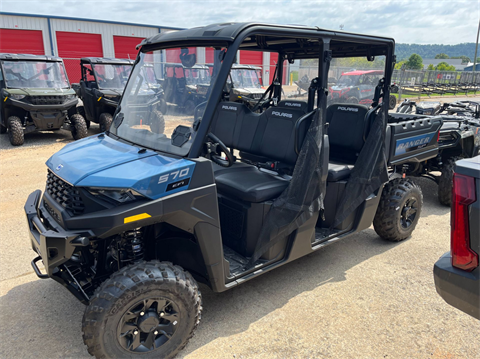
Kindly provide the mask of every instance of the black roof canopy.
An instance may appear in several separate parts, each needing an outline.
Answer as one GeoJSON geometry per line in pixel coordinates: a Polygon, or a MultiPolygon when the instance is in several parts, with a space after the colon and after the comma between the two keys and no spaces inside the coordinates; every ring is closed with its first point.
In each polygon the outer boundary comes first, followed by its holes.
{"type": "Polygon", "coordinates": [[[17,61],[38,61],[59,62],[63,62],[62,58],[54,56],[39,55],[25,54],[16,54],[0,53],[0,60],[17,61]]]}
{"type": "Polygon", "coordinates": [[[140,45],[143,51],[150,51],[161,46],[166,47],[213,46],[227,46],[239,38],[244,38],[239,48],[243,50],[281,52],[296,59],[318,57],[320,49],[319,44],[329,38],[332,57],[361,57],[386,55],[389,47],[394,49],[394,39],[385,37],[357,34],[339,31],[326,30],[321,28],[296,25],[277,25],[254,23],[227,23],[223,24],[215,24],[178,31],[159,34],[143,40],[140,45]]]}
{"type": "Polygon", "coordinates": [[[135,60],[123,59],[109,58],[89,57],[84,57],[86,58],[81,58],[81,63],[101,64],[124,65],[133,65],[134,61],[135,60]]]}

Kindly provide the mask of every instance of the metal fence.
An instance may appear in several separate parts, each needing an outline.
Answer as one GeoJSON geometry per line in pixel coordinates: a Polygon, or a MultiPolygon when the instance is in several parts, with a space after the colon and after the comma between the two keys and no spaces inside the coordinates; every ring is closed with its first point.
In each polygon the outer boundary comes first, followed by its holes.
{"type": "MultiPolygon", "coordinates": [[[[398,86],[400,98],[402,94],[408,95],[435,94],[453,94],[453,95],[480,91],[480,72],[444,71],[410,70],[400,69],[394,71],[392,75],[392,83],[398,86]]],[[[318,67],[314,66],[300,66],[298,70],[298,82],[301,82],[302,87],[308,86],[307,82],[318,76],[318,67]]],[[[352,68],[344,67],[332,67],[329,71],[329,83],[334,84],[343,73],[352,71],[352,68]]],[[[356,71],[384,70],[380,68],[357,68],[356,71]]]]}
{"type": "Polygon", "coordinates": [[[433,94],[453,94],[453,95],[480,91],[480,73],[476,72],[444,71],[407,70],[406,69],[395,70],[391,81],[398,86],[400,98],[402,94],[408,95],[433,94]]]}

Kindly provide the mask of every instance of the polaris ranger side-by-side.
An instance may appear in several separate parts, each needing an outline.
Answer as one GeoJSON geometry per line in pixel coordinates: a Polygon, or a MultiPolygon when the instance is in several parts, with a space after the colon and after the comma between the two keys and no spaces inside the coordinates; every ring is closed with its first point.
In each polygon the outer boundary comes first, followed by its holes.
{"type": "Polygon", "coordinates": [[[312,27],[237,23],[225,23],[160,34],[143,41],[135,64],[109,131],[66,146],[47,161],[48,175],[45,192],[35,191],[28,197],[25,207],[32,247],[37,254],[32,265],[38,277],[55,279],[87,306],[83,320],[83,338],[89,352],[98,358],[140,357],[171,358],[185,346],[200,321],[203,301],[196,282],[206,283],[214,292],[222,292],[369,227],[373,223],[376,232],[385,240],[400,241],[409,237],[419,221],[422,205],[422,192],[409,179],[388,170],[388,165],[422,161],[438,154],[437,134],[442,122],[437,118],[398,120],[388,115],[389,86],[394,64],[394,40],[390,38],[335,32],[312,27]],[[146,99],[138,93],[144,81],[143,70],[156,58],[169,58],[178,53],[185,68],[196,66],[196,53],[189,53],[188,48],[203,47],[214,54],[211,84],[206,101],[196,106],[192,116],[165,116],[161,132],[155,123],[144,124],[136,113],[146,99]],[[361,105],[334,104],[327,108],[327,77],[330,60],[343,57],[383,58],[385,63],[384,76],[376,85],[371,108],[361,105]],[[258,101],[264,103],[254,112],[243,103],[229,101],[224,89],[239,48],[243,50],[271,52],[279,56],[275,78],[258,101]],[[283,63],[298,59],[319,59],[318,77],[312,79],[307,102],[282,100],[283,63]],[[46,271],[42,272],[37,265],[42,260],[46,271]]]}
{"type": "Polygon", "coordinates": [[[439,155],[421,163],[414,163],[407,165],[403,165],[403,171],[410,176],[425,176],[435,181],[438,185],[438,197],[441,204],[451,206],[452,190],[452,185],[455,162],[463,158],[471,158],[480,155],[480,103],[473,101],[458,101],[450,103],[445,103],[425,101],[417,102],[406,99],[401,103],[397,109],[398,114],[409,114],[413,113],[419,118],[424,118],[428,116],[442,117],[442,126],[439,133],[439,155]],[[442,172],[440,176],[431,173],[436,171],[442,172]]]}
{"type": "Polygon", "coordinates": [[[111,124],[115,110],[121,97],[131,71],[133,64],[132,60],[123,59],[101,58],[94,58],[90,57],[80,59],[81,73],[82,77],[79,84],[74,84],[73,86],[79,98],[82,100],[83,104],[78,107],[78,112],[86,118],[88,128],[91,122],[98,123],[100,127],[101,132],[107,131],[111,124]]]}
{"type": "Polygon", "coordinates": [[[49,131],[63,129],[71,131],[73,138],[76,140],[87,136],[87,127],[84,118],[76,112],[77,98],[69,83],[62,59],[57,57],[22,54],[0,54],[0,133],[8,133],[10,143],[15,146],[22,145],[24,141],[24,134],[36,131],[49,131]]]}

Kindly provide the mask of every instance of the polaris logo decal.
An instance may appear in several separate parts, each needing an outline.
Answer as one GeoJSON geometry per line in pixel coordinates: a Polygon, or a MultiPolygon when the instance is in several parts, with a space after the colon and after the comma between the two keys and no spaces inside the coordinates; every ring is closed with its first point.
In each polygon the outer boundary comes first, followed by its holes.
{"type": "Polygon", "coordinates": [[[283,112],[281,113],[276,111],[272,111],[272,115],[278,116],[281,117],[292,118],[293,116],[293,114],[283,112]]]}
{"type": "Polygon", "coordinates": [[[285,104],[284,102],[285,106],[292,107],[301,107],[301,104],[299,103],[295,103],[285,102],[285,104]]]}
{"type": "Polygon", "coordinates": [[[61,170],[64,166],[61,164],[60,164],[54,169],[57,171],[61,170]]]}
{"type": "Polygon", "coordinates": [[[400,155],[412,151],[426,147],[430,142],[435,134],[435,132],[431,133],[407,138],[396,141],[396,146],[395,155],[400,155]]]}
{"type": "Polygon", "coordinates": [[[234,106],[222,105],[222,109],[227,110],[233,111],[237,111],[237,107],[234,106]]]}
{"type": "Polygon", "coordinates": [[[348,107],[339,106],[338,109],[339,110],[343,111],[358,112],[359,109],[358,108],[354,108],[348,107]]]}

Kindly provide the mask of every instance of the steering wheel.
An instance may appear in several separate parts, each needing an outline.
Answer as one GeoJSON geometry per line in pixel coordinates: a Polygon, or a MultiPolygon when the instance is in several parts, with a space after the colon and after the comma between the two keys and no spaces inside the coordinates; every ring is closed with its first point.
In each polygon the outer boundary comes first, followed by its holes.
{"type": "Polygon", "coordinates": [[[208,141],[206,144],[207,148],[207,155],[212,161],[220,166],[224,167],[228,167],[232,166],[235,160],[233,156],[229,150],[223,142],[216,136],[212,133],[208,133],[207,138],[213,142],[208,141]],[[219,148],[221,153],[222,152],[226,154],[226,159],[223,159],[219,154],[219,148]]]}

